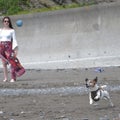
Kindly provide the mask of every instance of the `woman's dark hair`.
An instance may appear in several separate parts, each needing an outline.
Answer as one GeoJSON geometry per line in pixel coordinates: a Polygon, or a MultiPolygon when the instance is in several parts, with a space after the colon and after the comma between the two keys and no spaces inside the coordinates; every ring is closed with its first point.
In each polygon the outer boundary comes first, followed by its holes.
{"type": "Polygon", "coordinates": [[[11,17],[5,16],[2,21],[4,22],[5,19],[8,19],[9,23],[9,27],[13,29],[12,23],[10,18],[11,17]]]}

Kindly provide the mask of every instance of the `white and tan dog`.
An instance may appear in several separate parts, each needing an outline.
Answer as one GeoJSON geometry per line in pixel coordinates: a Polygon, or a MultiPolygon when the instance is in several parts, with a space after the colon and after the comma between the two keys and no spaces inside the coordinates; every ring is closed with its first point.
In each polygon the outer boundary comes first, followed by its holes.
{"type": "Polygon", "coordinates": [[[89,90],[89,101],[90,99],[89,103],[92,104],[95,102],[100,101],[98,100],[103,99],[108,100],[111,106],[114,106],[112,102],[109,94],[108,91],[107,92],[104,88],[106,87],[106,85],[100,86],[98,86],[97,82],[98,78],[96,77],[95,79],[91,80],[90,81],[87,77],[85,80],[86,84],[86,86],[89,90]]]}

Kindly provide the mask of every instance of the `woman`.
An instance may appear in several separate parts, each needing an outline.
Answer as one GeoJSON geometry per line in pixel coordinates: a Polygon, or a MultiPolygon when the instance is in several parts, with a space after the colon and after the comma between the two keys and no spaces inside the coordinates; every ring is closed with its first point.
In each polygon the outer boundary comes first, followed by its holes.
{"type": "MultiPolygon", "coordinates": [[[[2,21],[3,23],[3,28],[0,29],[0,54],[8,60],[10,60],[8,59],[12,56],[10,55],[14,53],[14,57],[15,56],[17,55],[18,47],[17,41],[16,39],[15,30],[13,29],[10,17],[6,16],[7,17],[4,17],[2,21]]],[[[8,81],[8,75],[7,64],[8,64],[3,58],[2,60],[3,68],[4,76],[4,80],[3,80],[4,82],[8,81]]],[[[14,68],[11,66],[11,78],[10,82],[15,82],[16,80],[16,76],[14,68]]]]}

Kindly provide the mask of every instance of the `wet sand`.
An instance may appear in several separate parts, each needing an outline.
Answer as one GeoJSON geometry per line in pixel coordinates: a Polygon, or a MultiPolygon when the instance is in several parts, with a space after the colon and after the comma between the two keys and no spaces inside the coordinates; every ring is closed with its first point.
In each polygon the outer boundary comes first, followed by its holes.
{"type": "MultiPolygon", "coordinates": [[[[116,91],[109,91],[113,102],[115,106],[111,107],[107,101],[102,100],[98,103],[99,105],[98,106],[90,105],[89,104],[88,94],[87,93],[83,94],[75,93],[64,94],[62,93],[54,94],[48,93],[50,94],[34,94],[4,95],[0,95],[0,120],[88,120],[99,120],[106,117],[110,119],[107,120],[120,120],[118,117],[120,113],[120,90],[116,91]]],[[[82,69],[54,70],[27,70],[25,74],[21,77],[14,83],[6,82],[7,83],[2,82],[3,78],[3,74],[1,70],[0,75],[0,89],[15,89],[13,90],[22,89],[44,89],[51,88],[72,87],[79,87],[85,86],[85,81],[84,83],[85,78],[89,78],[90,79],[94,78],[98,75],[98,84],[102,84],[113,85],[115,86],[120,85],[120,67],[110,67],[108,68],[101,68],[105,71],[100,72],[95,70],[97,68],[82,69]]]]}

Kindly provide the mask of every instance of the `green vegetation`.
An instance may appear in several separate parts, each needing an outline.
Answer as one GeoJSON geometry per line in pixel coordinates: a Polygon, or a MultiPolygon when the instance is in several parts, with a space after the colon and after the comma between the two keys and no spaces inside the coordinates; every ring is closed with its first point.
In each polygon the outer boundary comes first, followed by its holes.
{"type": "Polygon", "coordinates": [[[90,0],[92,1],[88,3],[89,2],[85,3],[74,3],[74,2],[71,4],[61,4],[63,5],[56,4],[52,6],[47,6],[47,5],[37,8],[31,7],[31,5],[30,0],[0,0],[0,13],[3,15],[8,15],[21,14],[25,14],[37,12],[42,12],[49,11],[58,10],[72,8],[87,6],[95,4],[94,0],[90,0]]]}
{"type": "Polygon", "coordinates": [[[0,11],[2,14],[9,15],[17,14],[21,11],[24,9],[21,7],[25,6],[29,6],[29,4],[28,0],[0,0],[0,11]]]}
{"type": "Polygon", "coordinates": [[[93,5],[93,3],[91,4],[85,4],[83,5],[77,4],[63,5],[57,6],[59,5],[48,8],[39,8],[28,10],[19,11],[17,14],[26,14],[38,12],[44,12],[51,11],[60,10],[72,8],[83,7],[84,6],[93,5]]]}

